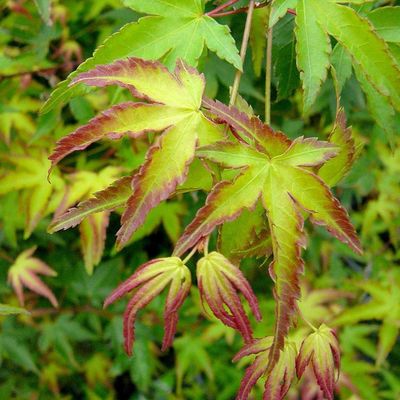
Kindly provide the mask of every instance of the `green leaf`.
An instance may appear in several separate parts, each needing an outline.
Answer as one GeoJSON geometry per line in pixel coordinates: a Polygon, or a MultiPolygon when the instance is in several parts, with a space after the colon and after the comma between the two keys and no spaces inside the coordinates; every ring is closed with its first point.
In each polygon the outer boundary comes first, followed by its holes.
{"type": "Polygon", "coordinates": [[[376,34],[368,20],[357,14],[352,8],[336,4],[331,0],[327,1],[322,5],[320,1],[312,0],[318,21],[330,35],[331,35],[348,51],[352,58],[355,70],[359,69],[363,72],[370,83],[383,95],[389,97],[395,108],[400,110],[400,70],[399,66],[394,59],[383,39],[376,34]]]}
{"type": "Polygon", "coordinates": [[[277,87],[278,95],[277,101],[288,98],[299,85],[299,73],[296,66],[296,42],[294,36],[294,17],[286,17],[273,29],[273,55],[272,57],[274,66],[273,73],[275,83],[277,87]]]}
{"type": "Polygon", "coordinates": [[[271,11],[269,21],[269,27],[273,27],[278,21],[280,19],[285,16],[288,10],[288,9],[292,9],[296,8],[298,0],[273,0],[271,7],[271,11]]]}
{"type": "Polygon", "coordinates": [[[262,67],[262,63],[264,59],[265,54],[265,50],[267,42],[267,35],[269,12],[269,8],[265,7],[254,10],[250,34],[250,40],[252,60],[253,68],[256,76],[260,76],[262,67]]]}
{"type": "Polygon", "coordinates": [[[400,280],[398,274],[393,274],[389,282],[369,281],[363,282],[356,285],[371,295],[371,299],[366,302],[347,309],[332,322],[336,325],[354,324],[360,321],[373,320],[380,320],[383,322],[379,330],[379,339],[378,352],[376,362],[378,366],[382,364],[393,347],[399,334],[398,320],[400,319],[400,280]]]}
{"type": "Polygon", "coordinates": [[[93,57],[87,60],[53,91],[50,98],[43,107],[42,112],[47,112],[54,107],[88,91],[81,85],[69,87],[71,80],[79,73],[90,70],[97,65],[110,63],[118,59],[129,57],[141,57],[150,60],[162,59],[167,66],[173,67],[177,59],[181,58],[190,65],[196,66],[205,46],[222,58],[232,64],[238,69],[242,68],[241,60],[233,39],[227,26],[221,25],[211,18],[205,15],[202,2],[197,0],[176,0],[143,2],[142,0],[126,0],[124,3],[136,11],[146,13],[151,15],[142,18],[138,21],[127,24],[119,31],[110,37],[94,52],[93,57]]]}
{"type": "Polygon", "coordinates": [[[26,314],[26,315],[30,314],[28,311],[23,308],[12,306],[5,304],[0,304],[0,315],[4,315],[21,314],[26,314]]]}
{"type": "Polygon", "coordinates": [[[35,3],[39,13],[44,22],[48,25],[52,24],[51,23],[50,15],[51,9],[51,0],[34,0],[35,3]]]}
{"type": "Polygon", "coordinates": [[[304,93],[303,104],[304,102],[304,112],[308,113],[315,100],[320,89],[327,76],[327,69],[329,65],[329,57],[331,50],[329,38],[327,34],[322,27],[312,1],[304,0],[299,0],[297,5],[296,26],[295,30],[297,42],[296,48],[297,56],[297,64],[303,85],[304,93]]]}
{"type": "Polygon", "coordinates": [[[344,47],[338,44],[334,48],[331,57],[332,69],[334,70],[333,75],[336,82],[338,94],[340,95],[345,84],[352,75],[352,63],[350,55],[347,52],[344,47]]]}
{"type": "Polygon", "coordinates": [[[383,38],[386,42],[400,42],[400,7],[380,7],[367,14],[368,19],[371,21],[375,28],[376,33],[383,38]]]}
{"type": "Polygon", "coordinates": [[[369,111],[377,123],[388,135],[391,139],[399,130],[395,118],[395,111],[388,97],[386,96],[382,96],[370,82],[365,74],[362,70],[356,68],[355,70],[357,79],[359,82],[362,89],[365,94],[369,111]]]}
{"type": "Polygon", "coordinates": [[[10,360],[20,366],[25,370],[35,372],[33,373],[39,374],[39,371],[35,363],[31,353],[28,349],[24,344],[17,341],[11,337],[6,337],[2,336],[1,339],[1,343],[2,349],[7,355],[10,360]]]}

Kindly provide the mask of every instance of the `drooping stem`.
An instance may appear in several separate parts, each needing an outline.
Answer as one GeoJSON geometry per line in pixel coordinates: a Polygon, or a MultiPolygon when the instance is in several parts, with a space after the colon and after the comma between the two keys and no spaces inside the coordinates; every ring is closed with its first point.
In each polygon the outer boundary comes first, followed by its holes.
{"type": "Polygon", "coordinates": [[[270,125],[271,121],[271,88],[272,66],[272,47],[273,29],[272,27],[268,29],[267,37],[266,60],[266,68],[265,91],[265,120],[266,124],[270,125]]]}
{"type": "MultiPolygon", "coordinates": [[[[249,7],[247,12],[247,16],[243,36],[240,53],[240,55],[243,65],[245,59],[250,33],[255,2],[254,0],[250,0],[249,7]]],[[[232,89],[229,105],[234,105],[236,101],[237,96],[241,78],[242,74],[242,70],[237,70],[235,76],[232,89]]]]}

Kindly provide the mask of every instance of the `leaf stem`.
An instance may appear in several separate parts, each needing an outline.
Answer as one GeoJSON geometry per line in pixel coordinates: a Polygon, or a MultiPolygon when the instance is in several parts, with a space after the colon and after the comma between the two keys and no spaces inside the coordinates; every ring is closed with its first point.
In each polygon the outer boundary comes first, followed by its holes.
{"type": "MultiPolygon", "coordinates": [[[[247,15],[243,37],[241,46],[240,55],[243,65],[244,62],[248,45],[249,37],[251,28],[252,20],[253,13],[255,5],[255,0],[250,0],[249,6],[248,8],[247,15]]],[[[229,105],[235,104],[238,93],[241,77],[243,72],[241,70],[237,70],[235,76],[232,89],[229,105]]]]}
{"type": "Polygon", "coordinates": [[[272,66],[272,49],[273,31],[272,27],[268,29],[267,36],[266,60],[266,68],[265,91],[265,120],[266,124],[270,125],[271,121],[271,88],[272,66]]]}
{"type": "MultiPolygon", "coordinates": [[[[249,6],[245,6],[247,7],[242,7],[235,10],[226,11],[217,13],[213,13],[212,16],[214,18],[222,17],[230,15],[233,15],[245,12],[247,12],[249,8],[249,6]]],[[[265,7],[269,4],[269,1],[261,3],[255,3],[254,9],[265,7]]]]}
{"type": "Polygon", "coordinates": [[[192,256],[196,253],[197,249],[198,246],[196,245],[190,252],[187,256],[182,262],[184,263],[182,264],[186,264],[192,257],[192,256]]]}
{"type": "Polygon", "coordinates": [[[208,256],[208,252],[209,242],[210,236],[207,236],[207,237],[204,242],[204,256],[206,257],[208,256]]]}
{"type": "Polygon", "coordinates": [[[212,17],[213,17],[221,11],[222,11],[232,5],[238,2],[240,0],[229,0],[229,1],[219,6],[205,14],[206,15],[212,17]]]}

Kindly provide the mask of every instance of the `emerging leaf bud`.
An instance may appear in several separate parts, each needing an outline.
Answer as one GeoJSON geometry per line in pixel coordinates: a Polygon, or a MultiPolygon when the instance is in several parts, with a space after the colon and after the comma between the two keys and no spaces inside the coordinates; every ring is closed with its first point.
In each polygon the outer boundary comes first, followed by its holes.
{"type": "Polygon", "coordinates": [[[287,340],[282,351],[280,351],[279,359],[270,372],[268,374],[268,368],[270,353],[270,349],[273,343],[273,337],[266,337],[261,339],[257,339],[250,343],[244,346],[242,350],[238,352],[232,361],[237,361],[246,356],[253,355],[257,355],[253,363],[247,368],[244,376],[241,382],[240,388],[236,400],[247,400],[252,388],[264,374],[266,378],[263,400],[283,400],[288,391],[295,374],[295,363],[297,351],[295,343],[287,340]]]}
{"type": "Polygon", "coordinates": [[[241,292],[248,302],[257,320],[261,320],[261,313],[260,313],[257,300],[248,282],[240,270],[221,254],[216,252],[212,252],[198,261],[197,266],[197,279],[202,301],[207,302],[214,315],[226,325],[238,330],[242,335],[246,343],[252,342],[252,332],[249,320],[243,308],[238,292],[241,292]]]}
{"type": "Polygon", "coordinates": [[[124,315],[124,327],[125,349],[128,355],[132,355],[132,351],[134,340],[134,325],[137,313],[139,309],[144,307],[148,304],[159,294],[163,291],[166,286],[170,285],[164,310],[164,315],[165,331],[162,346],[162,351],[166,350],[172,343],[176,328],[178,318],[177,311],[185,299],[190,289],[191,283],[191,276],[189,270],[178,257],[170,257],[166,258],[161,258],[150,261],[144,264],[136,270],[134,274],[124,282],[107,297],[104,304],[105,307],[112,303],[132,290],[137,289],[127,306],[124,315]]]}
{"type": "Polygon", "coordinates": [[[296,360],[296,367],[297,375],[300,379],[307,366],[311,363],[313,368],[314,374],[320,387],[327,399],[333,400],[333,396],[335,377],[335,368],[340,369],[340,353],[339,344],[336,335],[333,330],[328,327],[323,323],[318,329],[307,337],[303,342],[296,360]]]}

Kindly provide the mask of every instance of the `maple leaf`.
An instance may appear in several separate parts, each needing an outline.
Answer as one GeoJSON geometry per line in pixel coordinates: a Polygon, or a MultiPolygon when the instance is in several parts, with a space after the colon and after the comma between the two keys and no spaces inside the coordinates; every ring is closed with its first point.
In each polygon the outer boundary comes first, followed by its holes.
{"type": "Polygon", "coordinates": [[[48,299],[54,307],[58,307],[58,303],[52,291],[36,276],[39,274],[55,277],[57,273],[41,260],[32,256],[37,247],[33,247],[21,253],[16,259],[14,263],[10,268],[8,272],[8,280],[12,285],[21,305],[24,305],[23,287],[26,287],[38,294],[48,299]]]}
{"type": "Polygon", "coordinates": [[[295,375],[295,363],[297,351],[295,343],[288,341],[285,344],[284,348],[280,351],[279,358],[270,372],[268,370],[270,350],[273,345],[274,337],[266,337],[261,339],[257,339],[246,345],[234,356],[233,361],[237,361],[246,356],[257,355],[253,362],[246,370],[245,374],[242,379],[238,394],[235,400],[247,400],[249,396],[251,389],[262,376],[266,376],[263,399],[266,400],[270,399],[279,400],[284,399],[287,392],[295,375]]]}
{"type": "Polygon", "coordinates": [[[29,154],[24,150],[16,149],[16,151],[8,155],[4,155],[4,161],[8,161],[12,168],[2,168],[0,173],[2,184],[0,188],[0,195],[15,191],[22,191],[22,196],[25,196],[24,206],[25,220],[25,227],[24,238],[28,238],[43,216],[48,212],[50,199],[53,196],[64,191],[65,185],[58,172],[54,173],[52,185],[47,181],[47,172],[50,164],[46,156],[46,152],[40,151],[34,148],[30,148],[29,154]]]}
{"type": "Polygon", "coordinates": [[[253,313],[259,321],[262,318],[259,309],[257,300],[248,282],[239,268],[234,265],[226,258],[221,254],[216,252],[212,252],[199,260],[197,264],[197,280],[202,302],[207,302],[214,315],[221,320],[224,324],[238,330],[242,335],[246,343],[252,341],[252,332],[250,324],[242,305],[237,292],[241,292],[249,303],[253,313]]]}
{"type": "Polygon", "coordinates": [[[347,213],[322,180],[312,172],[311,167],[319,166],[335,155],[335,147],[331,144],[314,139],[301,137],[291,142],[284,134],[274,131],[255,117],[250,117],[234,108],[230,108],[220,103],[205,98],[203,101],[213,114],[226,122],[252,144],[222,142],[199,149],[197,155],[218,163],[228,168],[239,169],[240,173],[231,181],[222,181],[215,186],[207,198],[205,206],[200,209],[194,219],[185,230],[175,248],[174,255],[179,256],[210,234],[216,226],[235,218],[246,208],[252,208],[260,198],[267,213],[271,234],[274,259],[270,266],[270,273],[275,283],[274,293],[277,301],[276,314],[275,341],[271,348],[270,369],[277,360],[296,309],[296,300],[300,297],[299,275],[303,270],[303,262],[301,256],[301,247],[304,243],[302,210],[310,213],[310,219],[313,223],[324,226],[334,236],[359,253],[361,249],[356,233],[349,220],[347,213]]]}
{"type": "Polygon", "coordinates": [[[232,261],[238,263],[241,259],[251,257],[265,257],[271,254],[272,250],[271,243],[271,238],[263,207],[260,201],[253,211],[243,210],[239,217],[232,221],[224,223],[219,230],[218,241],[218,250],[232,261]]]}
{"type": "MultiPolygon", "coordinates": [[[[351,61],[356,72],[356,77],[360,80],[362,88],[366,93],[371,107],[375,110],[374,115],[379,116],[378,111],[382,106],[385,96],[396,110],[400,110],[400,68],[389,48],[382,36],[382,30],[379,30],[379,22],[382,18],[378,13],[375,19],[373,11],[369,17],[373,20],[377,20],[377,28],[375,29],[367,18],[360,15],[352,8],[346,5],[338,4],[342,1],[330,0],[323,1],[317,0],[299,0],[289,6],[296,8],[297,65],[300,72],[304,91],[304,112],[309,112],[323,83],[326,78],[329,65],[331,49],[329,36],[334,37],[340,45],[344,47],[351,58],[351,61]],[[371,94],[371,87],[376,93],[371,94]]],[[[277,1],[278,12],[274,14],[274,23],[287,9],[290,1],[277,1]]],[[[393,32],[387,32],[393,40],[393,32]]],[[[337,79],[343,79],[340,75],[337,79]]]]}
{"type": "Polygon", "coordinates": [[[336,326],[341,326],[345,324],[353,324],[360,321],[371,320],[381,320],[382,322],[378,333],[379,339],[378,349],[376,361],[377,365],[381,365],[394,346],[398,337],[400,327],[399,323],[400,319],[400,278],[396,273],[390,277],[387,283],[376,281],[369,281],[356,283],[356,285],[371,295],[371,299],[364,304],[360,304],[347,309],[340,315],[331,322],[336,326]]]}
{"type": "Polygon", "coordinates": [[[92,86],[104,86],[116,84],[129,89],[136,97],[144,99],[152,103],[125,103],[115,106],[76,131],[60,140],[50,158],[53,166],[71,152],[84,149],[92,143],[107,136],[118,137],[126,133],[133,137],[138,137],[150,131],[164,132],[149,149],[144,163],[132,179],[133,193],[129,198],[121,220],[122,225],[117,234],[117,244],[120,248],[128,241],[134,232],[143,222],[149,211],[163,200],[167,199],[186,178],[189,166],[194,157],[197,143],[202,145],[214,142],[223,137],[222,131],[204,116],[200,109],[205,84],[203,76],[193,69],[178,61],[174,72],[170,73],[161,63],[132,58],[104,66],[100,66],[90,72],[84,73],[75,78],[73,83],[82,82],[92,86]]]}
{"type": "Polygon", "coordinates": [[[152,1],[124,0],[125,5],[137,12],[144,13],[149,15],[127,24],[109,38],[94,52],[93,56],[80,65],[66,80],[60,83],[52,93],[50,98],[43,107],[43,112],[47,112],[56,106],[78,95],[85,93],[85,88],[80,85],[72,87],[68,85],[74,77],[79,73],[87,71],[100,64],[104,64],[128,57],[142,57],[152,61],[160,59],[169,67],[173,67],[176,61],[181,58],[190,65],[196,66],[201,55],[206,47],[217,54],[221,58],[232,64],[238,69],[242,69],[242,63],[233,38],[230,33],[229,27],[218,23],[204,13],[204,2],[196,0],[158,0],[152,1]]]}
{"type": "Polygon", "coordinates": [[[331,143],[337,146],[339,150],[337,155],[324,163],[318,171],[318,174],[328,186],[333,186],[343,179],[349,171],[357,158],[359,152],[354,141],[351,128],[347,127],[346,116],[343,108],[338,108],[336,115],[335,123],[329,135],[328,140],[331,143]]]}
{"type": "Polygon", "coordinates": [[[335,368],[340,369],[340,353],[339,344],[336,335],[333,330],[328,327],[323,323],[319,328],[309,335],[303,342],[296,360],[296,369],[297,375],[300,379],[307,366],[311,363],[316,378],[319,385],[324,394],[329,400],[333,400],[333,394],[335,378],[335,368]]]}
{"type": "Polygon", "coordinates": [[[139,309],[144,307],[149,303],[170,283],[170,287],[167,297],[164,311],[165,331],[162,346],[163,351],[167,349],[172,343],[176,328],[178,318],[177,312],[189,292],[191,284],[191,276],[189,270],[182,260],[176,257],[169,257],[152,260],[144,264],[137,269],[134,274],[113,291],[105,300],[104,307],[106,307],[132,290],[136,289],[126,308],[124,315],[124,327],[125,349],[127,354],[131,356],[134,340],[134,325],[137,313],[139,309]]]}
{"type": "Polygon", "coordinates": [[[81,248],[87,273],[91,276],[94,268],[101,260],[104,249],[106,237],[106,231],[109,221],[110,212],[125,202],[131,193],[130,182],[130,177],[114,180],[121,174],[121,168],[109,166],[96,173],[91,171],[81,171],[66,176],[67,180],[71,181],[71,184],[67,186],[64,197],[55,213],[54,218],[48,229],[50,233],[80,224],[79,229],[80,230],[81,248]],[[78,203],[77,207],[72,207],[65,211],[68,207],[82,199],[86,199],[78,203]],[[95,192],[94,197],[91,192],[95,192]]]}

